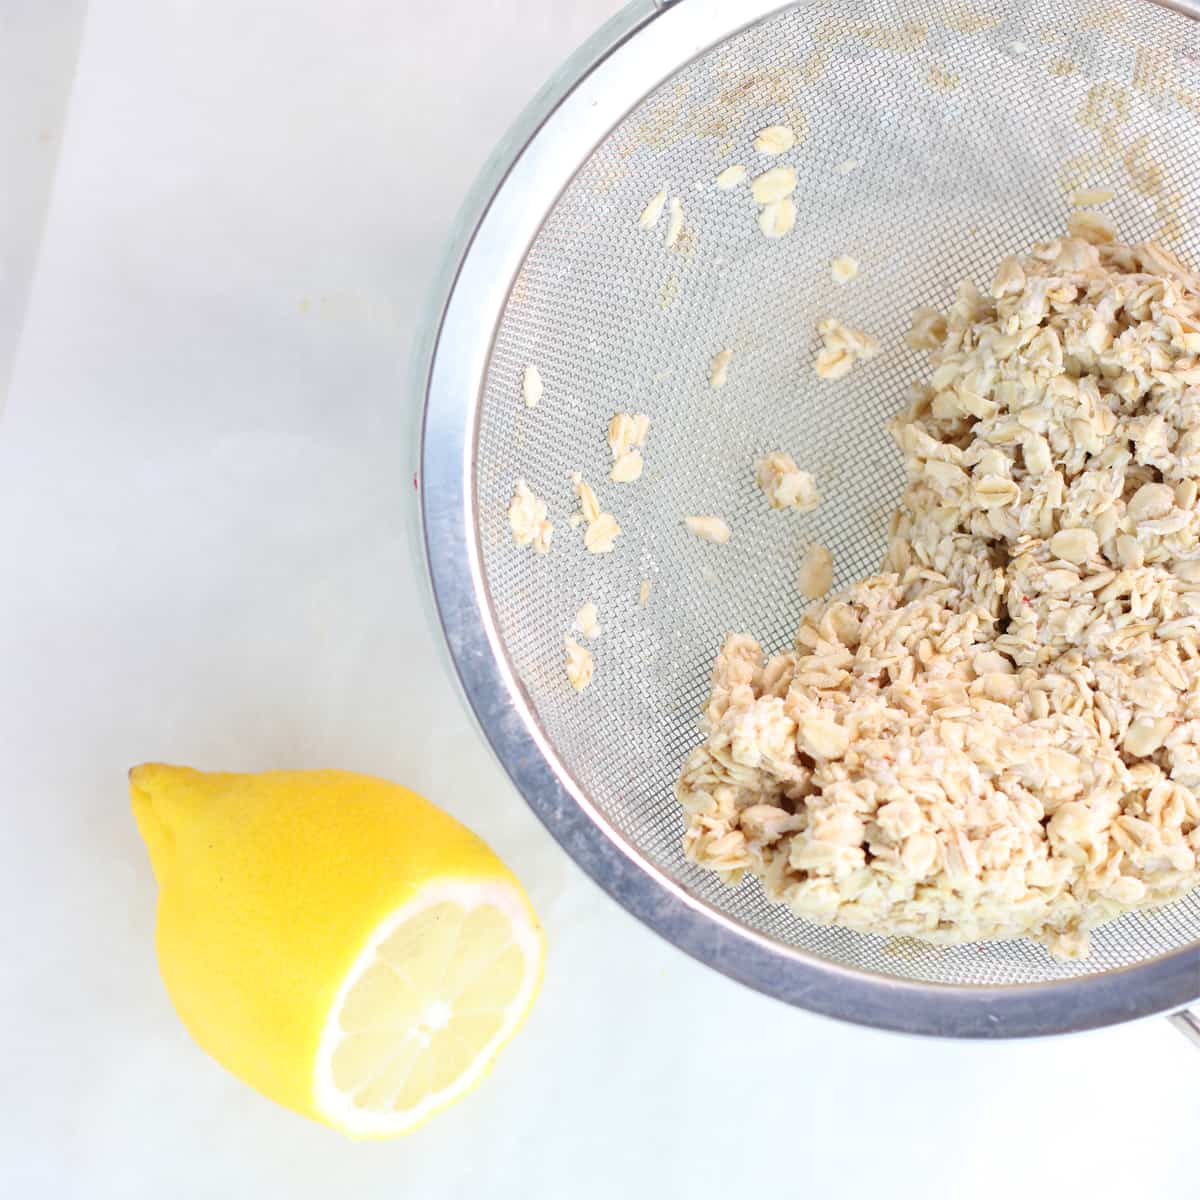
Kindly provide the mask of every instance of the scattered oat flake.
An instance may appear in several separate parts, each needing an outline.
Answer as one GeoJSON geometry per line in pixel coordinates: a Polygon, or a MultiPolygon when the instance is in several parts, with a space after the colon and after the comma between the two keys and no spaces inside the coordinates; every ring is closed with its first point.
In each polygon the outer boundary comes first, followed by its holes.
{"type": "Polygon", "coordinates": [[[688,531],[697,538],[718,544],[724,544],[728,542],[731,536],[729,527],[725,521],[718,516],[710,515],[698,515],[685,517],[685,524],[688,531]]]}
{"type": "Polygon", "coordinates": [[[832,260],[831,267],[831,276],[834,282],[838,284],[846,283],[855,279],[859,272],[859,265],[857,260],[849,256],[840,256],[832,260]]]}
{"type": "Polygon", "coordinates": [[[667,200],[667,192],[663,190],[655,194],[645,206],[638,219],[639,227],[646,230],[653,228],[658,223],[667,200]]]}
{"type": "Polygon", "coordinates": [[[509,524],[515,544],[531,546],[538,555],[547,553],[552,540],[553,526],[547,518],[547,507],[545,501],[533,493],[522,479],[517,479],[514,489],[514,493],[508,509],[509,524]]]}
{"type": "Polygon", "coordinates": [[[619,525],[611,513],[601,512],[595,521],[588,523],[585,532],[585,546],[588,551],[595,554],[603,554],[611,552],[614,548],[616,538],[621,531],[619,525]]]}
{"type": "Polygon", "coordinates": [[[743,164],[733,164],[720,172],[716,178],[716,186],[722,190],[731,190],[740,184],[746,176],[747,170],[743,164]]]}
{"type": "Polygon", "coordinates": [[[771,168],[755,177],[751,186],[751,192],[754,200],[761,205],[766,205],[791,195],[797,185],[797,173],[795,167],[779,166],[771,168]]]}
{"type": "Polygon", "coordinates": [[[594,491],[583,479],[579,471],[572,474],[572,481],[576,495],[580,502],[580,511],[585,521],[590,522],[594,521],[601,515],[598,501],[594,491]]]}
{"type": "Polygon", "coordinates": [[[610,478],[613,482],[622,483],[634,482],[641,477],[644,466],[643,456],[638,449],[630,449],[622,452],[615,461],[610,472],[610,478]]]}
{"type": "Polygon", "coordinates": [[[610,474],[612,481],[620,483],[633,482],[640,478],[643,471],[644,461],[640,448],[644,445],[650,422],[646,414],[634,414],[619,412],[612,417],[609,424],[607,439],[614,461],[610,474]]]}
{"type": "Polygon", "coordinates": [[[522,383],[522,392],[525,405],[531,409],[536,407],[542,397],[544,390],[543,383],[538,368],[531,364],[524,368],[522,383]]]}
{"type": "Polygon", "coordinates": [[[1116,193],[1110,189],[1098,188],[1094,189],[1083,189],[1075,191],[1072,195],[1071,200],[1072,205],[1076,207],[1086,207],[1103,205],[1114,199],[1116,193]]]}
{"type": "Polygon", "coordinates": [[[572,474],[573,487],[580,502],[580,515],[586,524],[584,539],[585,547],[590,553],[601,554],[608,553],[613,550],[616,538],[621,531],[619,525],[611,513],[601,511],[594,490],[583,480],[579,471],[572,474]]]}
{"type": "Polygon", "coordinates": [[[601,628],[598,622],[598,611],[596,603],[590,602],[583,605],[575,616],[574,629],[588,640],[595,640],[601,634],[601,628]]]}
{"type": "Polygon", "coordinates": [[[800,470],[792,457],[781,451],[775,451],[760,458],[755,465],[755,480],[766,496],[772,508],[779,509],[791,508],[803,513],[814,511],[820,505],[820,496],[813,477],[809,472],[800,470]]]}
{"type": "Polygon", "coordinates": [[[639,604],[643,607],[647,606],[651,591],[651,580],[647,578],[641,581],[639,592],[639,604]]]}
{"type": "Polygon", "coordinates": [[[760,131],[754,139],[753,147],[759,155],[773,156],[781,154],[793,148],[796,143],[796,135],[790,126],[780,124],[767,127],[760,131]]]}
{"type": "Polygon", "coordinates": [[[795,224],[796,211],[794,202],[790,196],[786,196],[767,204],[759,211],[758,222],[761,231],[767,238],[780,238],[791,232],[795,224]]]}
{"type": "Polygon", "coordinates": [[[802,595],[809,599],[818,599],[829,591],[833,578],[832,554],[822,543],[813,543],[807,549],[801,561],[798,579],[798,586],[802,595]]]}
{"type": "Polygon", "coordinates": [[[668,249],[674,247],[678,240],[683,228],[683,211],[681,202],[678,197],[671,197],[669,204],[669,210],[668,223],[665,244],[668,249]]]}
{"type": "Polygon", "coordinates": [[[865,332],[846,325],[835,318],[825,318],[818,323],[818,330],[823,344],[815,359],[814,369],[818,377],[824,380],[836,380],[845,377],[858,361],[866,361],[875,357],[879,349],[877,341],[865,332]]]}
{"type": "Polygon", "coordinates": [[[718,352],[711,361],[709,378],[710,386],[714,389],[722,389],[727,381],[728,370],[734,351],[728,347],[718,352]]]}
{"type": "Polygon", "coordinates": [[[649,417],[643,413],[633,414],[625,412],[617,412],[610,420],[607,435],[608,444],[614,460],[618,458],[628,449],[644,446],[650,422],[649,417]]]}
{"type": "Polygon", "coordinates": [[[834,168],[835,173],[842,176],[847,175],[855,171],[860,165],[859,160],[853,159],[848,159],[840,162],[834,168]]]}
{"type": "Polygon", "coordinates": [[[591,682],[594,670],[594,661],[591,652],[568,635],[565,639],[567,677],[573,689],[577,692],[582,692],[591,682]]]}

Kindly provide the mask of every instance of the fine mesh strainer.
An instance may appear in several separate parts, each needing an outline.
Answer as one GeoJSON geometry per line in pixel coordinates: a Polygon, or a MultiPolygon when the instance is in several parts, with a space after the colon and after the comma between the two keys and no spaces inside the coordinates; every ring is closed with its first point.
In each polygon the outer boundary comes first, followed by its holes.
{"type": "Polygon", "coordinates": [[[1200,46],[1193,3],[1021,0],[816,2],[784,7],[769,0],[641,0],[599,33],[548,86],[481,179],[432,347],[419,471],[425,543],[439,614],[468,699],[510,775],[557,839],[620,902],[681,948],[732,976],[798,1006],[880,1027],[953,1036],[1018,1036],[1081,1029],[1180,1007],[1200,995],[1200,892],[1160,910],[1131,914],[1095,932],[1089,959],[1061,963],[1030,941],[936,947],[811,924],[768,902],[753,879],[733,889],[684,860],[674,782],[697,728],[714,654],[727,630],[750,630],[772,651],[790,643],[803,605],[794,585],[799,552],[814,539],[832,548],[838,588],[877,569],[903,469],[884,428],[922,367],[900,339],[914,306],[947,302],[961,278],[987,281],[1000,258],[1064,230],[1072,190],[1112,189],[1110,211],[1127,240],[1159,235],[1187,259],[1200,258],[1200,46]],[[803,135],[783,160],[799,170],[796,230],[779,241],[762,236],[748,192],[718,190],[713,178],[729,163],[755,164],[754,132],[784,122],[803,135]],[[754,456],[784,446],[816,473],[824,504],[809,516],[770,512],[751,478],[754,456]],[[831,313],[873,332],[888,352],[834,386],[812,374],[816,320],[831,313]],[[651,415],[645,474],[636,486],[608,484],[607,420],[623,409],[651,415]],[[624,531],[612,555],[590,556],[570,524],[573,471],[594,482],[624,531]],[[557,535],[547,557],[512,545],[505,512],[518,476],[548,500],[557,535]],[[563,637],[583,602],[596,602],[603,625],[592,686],[576,695],[564,678],[563,637]],[[686,223],[674,248],[636,226],[641,207],[662,187],[681,198],[686,223]],[[680,521],[691,513],[721,513],[736,533],[725,547],[689,539],[680,521]],[[848,289],[833,285],[828,262],[843,253],[861,261],[861,277],[848,289]],[[735,350],[726,388],[708,388],[708,362],[724,346],[735,350]],[[534,410],[521,403],[522,369],[537,364],[545,394],[534,410]]]}

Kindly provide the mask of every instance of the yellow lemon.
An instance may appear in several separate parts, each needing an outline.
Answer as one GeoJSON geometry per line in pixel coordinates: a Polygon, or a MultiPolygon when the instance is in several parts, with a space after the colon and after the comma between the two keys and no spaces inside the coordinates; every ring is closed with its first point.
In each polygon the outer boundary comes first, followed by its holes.
{"type": "Polygon", "coordinates": [[[477,1083],[524,1020],[541,985],[544,935],[521,885],[481,839],[410,790],[377,779],[336,771],[208,774],[185,768],[148,763],[130,774],[133,808],[159,884],[156,940],[162,977],[178,1013],[196,1041],[229,1070],[277,1102],[358,1137],[383,1137],[405,1132],[461,1097],[477,1083]]]}

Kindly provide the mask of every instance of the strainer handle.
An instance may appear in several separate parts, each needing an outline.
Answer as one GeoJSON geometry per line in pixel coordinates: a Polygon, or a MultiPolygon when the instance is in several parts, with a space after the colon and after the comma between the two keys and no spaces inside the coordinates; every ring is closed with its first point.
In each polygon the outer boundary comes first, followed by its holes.
{"type": "Polygon", "coordinates": [[[1186,1037],[1196,1046],[1200,1048],[1200,1013],[1189,1009],[1182,1009],[1169,1015],[1168,1020],[1186,1037]]]}

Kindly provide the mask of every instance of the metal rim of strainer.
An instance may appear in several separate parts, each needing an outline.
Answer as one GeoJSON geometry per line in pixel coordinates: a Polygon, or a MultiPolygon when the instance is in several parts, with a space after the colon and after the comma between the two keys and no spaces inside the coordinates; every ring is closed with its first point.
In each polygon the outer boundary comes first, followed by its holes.
{"type": "MultiPolygon", "coordinates": [[[[512,780],[555,839],[598,884],[634,915],[684,952],[752,988],[807,1010],[876,1028],[943,1037],[986,1038],[1038,1036],[1084,1030],[1181,1008],[1200,996],[1200,943],[1131,967],[1038,984],[993,986],[926,983],[865,972],[810,955],[764,936],[691,896],[610,825],[575,783],[550,745],[509,662],[491,608],[478,539],[474,487],[477,422],[494,333],[520,265],[562,189],[615,124],[652,90],[686,63],[739,31],[791,5],[775,0],[635,0],[587,41],[543,88],[485,166],[464,209],[443,273],[443,289],[432,309],[421,359],[425,397],[417,469],[423,546],[436,609],[453,663],[476,718],[512,780]]],[[[1200,0],[1152,0],[1194,19],[1200,19],[1200,0]]]]}

